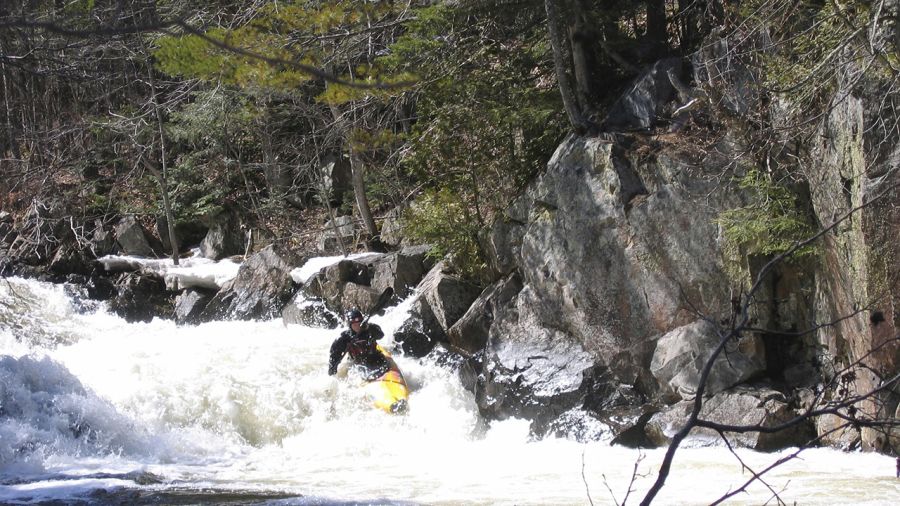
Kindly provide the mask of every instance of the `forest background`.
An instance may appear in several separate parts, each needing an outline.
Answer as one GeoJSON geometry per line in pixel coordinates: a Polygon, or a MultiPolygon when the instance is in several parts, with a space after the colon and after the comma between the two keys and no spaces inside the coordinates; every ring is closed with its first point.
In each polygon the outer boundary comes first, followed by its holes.
{"type": "MultiPolygon", "coordinates": [[[[746,32],[770,23],[781,47],[764,62],[755,54],[732,55],[754,63],[763,83],[797,80],[796,94],[821,106],[828,79],[809,79],[811,73],[834,73],[818,63],[846,41],[852,29],[842,23],[868,20],[870,3],[754,1],[727,5],[717,1],[416,1],[402,2],[74,0],[4,2],[0,9],[0,87],[4,136],[0,136],[2,209],[20,215],[36,202],[62,204],[76,236],[86,237],[123,214],[135,214],[167,243],[167,232],[178,232],[180,244],[196,244],[211,218],[228,209],[246,226],[299,249],[308,248],[310,235],[321,232],[330,216],[354,214],[370,246],[377,245],[382,220],[391,210],[402,209],[403,234],[412,242],[433,244],[435,256],[451,255],[459,272],[484,283],[488,277],[479,235],[540,170],[567,131],[600,132],[607,109],[642,69],[666,56],[685,57],[699,50],[709,33],[731,29],[746,32]],[[166,231],[167,206],[176,230],[166,231]]],[[[754,183],[765,193],[797,183],[785,174],[770,173],[754,183]]],[[[712,139],[733,117],[703,124],[702,135],[712,139]]],[[[784,225],[793,236],[809,228],[791,222],[784,225]]],[[[764,250],[783,237],[763,239],[764,250]]]]}

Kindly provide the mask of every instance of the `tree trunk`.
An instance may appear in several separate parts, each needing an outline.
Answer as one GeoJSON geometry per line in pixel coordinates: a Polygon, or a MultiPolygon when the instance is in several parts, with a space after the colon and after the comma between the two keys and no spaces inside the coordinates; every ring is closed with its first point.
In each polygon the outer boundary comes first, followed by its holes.
{"type": "Polygon", "coordinates": [[[284,188],[281,183],[281,179],[278,165],[274,154],[274,150],[270,120],[268,111],[269,107],[268,100],[265,100],[262,105],[264,112],[263,116],[259,125],[259,129],[263,159],[263,170],[270,198],[280,198],[284,196],[284,188]]]}
{"type": "Polygon", "coordinates": [[[582,133],[586,131],[588,126],[574,92],[569,75],[569,69],[571,65],[567,50],[569,47],[567,38],[564,34],[562,17],[557,5],[557,0],[545,0],[549,36],[553,52],[555,70],[564,106],[571,125],[576,132],[582,133]]]}
{"type": "Polygon", "coordinates": [[[573,68],[576,85],[577,100],[581,105],[581,111],[589,118],[594,114],[593,105],[595,103],[596,95],[594,86],[595,80],[593,75],[595,67],[595,62],[591,50],[592,42],[595,38],[582,15],[576,13],[574,21],[569,30],[569,36],[571,45],[573,68]]]}
{"type": "Polygon", "coordinates": [[[174,265],[179,265],[179,243],[175,229],[175,220],[169,197],[169,192],[167,182],[167,164],[166,157],[165,140],[162,117],[157,96],[156,85],[152,65],[148,60],[147,62],[149,81],[151,88],[151,98],[157,123],[159,133],[160,149],[160,162],[161,170],[153,170],[154,174],[157,178],[159,183],[162,195],[167,224],[169,239],[172,251],[171,256],[174,265]]]}
{"type": "Polygon", "coordinates": [[[337,128],[341,129],[343,134],[344,140],[347,146],[351,168],[351,179],[358,210],[369,237],[368,243],[370,248],[377,239],[378,231],[372,215],[365,189],[365,167],[352,145],[349,138],[349,132],[350,130],[339,109],[336,105],[330,105],[331,111],[336,123],[337,128]]]}
{"type": "Polygon", "coordinates": [[[348,148],[351,166],[352,183],[359,212],[371,241],[377,240],[378,236],[378,230],[373,218],[367,197],[365,191],[365,181],[364,183],[365,168],[356,151],[348,141],[348,148]]]}
{"type": "Polygon", "coordinates": [[[664,53],[667,46],[666,14],[665,9],[666,4],[665,0],[645,0],[647,23],[647,41],[650,47],[650,52],[653,58],[661,57],[664,53]]]}

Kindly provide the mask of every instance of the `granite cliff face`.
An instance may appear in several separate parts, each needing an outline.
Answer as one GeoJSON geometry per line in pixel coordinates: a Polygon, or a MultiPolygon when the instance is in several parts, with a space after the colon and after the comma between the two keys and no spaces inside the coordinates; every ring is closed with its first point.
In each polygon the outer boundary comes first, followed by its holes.
{"type": "MultiPolygon", "coordinates": [[[[811,150],[814,162],[807,167],[812,203],[821,223],[828,224],[845,215],[850,215],[823,238],[821,258],[816,271],[815,304],[816,322],[838,322],[822,328],[815,335],[832,362],[826,374],[840,374],[841,369],[861,360],[868,366],[865,373],[846,377],[847,386],[858,393],[868,391],[900,372],[900,347],[895,340],[900,319],[897,309],[900,273],[898,258],[900,216],[897,209],[900,202],[898,167],[900,163],[900,145],[897,133],[885,130],[886,124],[896,124],[897,117],[891,104],[893,98],[885,96],[877,85],[869,83],[864,87],[852,87],[845,83],[846,89],[835,106],[819,127],[820,143],[811,150]]],[[[875,418],[898,417],[898,389],[894,385],[872,399],[865,407],[866,415],[875,418]]],[[[865,446],[897,452],[897,437],[890,443],[886,435],[863,429],[862,441],[865,446]]],[[[840,422],[834,416],[820,421],[820,434],[840,422]]]]}
{"type": "MultiPolygon", "coordinates": [[[[720,339],[721,330],[771,255],[748,255],[727,245],[718,219],[723,212],[746,205],[751,196],[734,182],[755,167],[742,159],[741,132],[730,132],[702,150],[659,128],[638,133],[566,138],[549,161],[546,171],[513,203],[485,240],[498,278],[448,332],[450,343],[470,357],[464,372],[484,414],[494,418],[529,417],[537,431],[551,430],[562,413],[581,409],[606,420],[623,413],[647,427],[651,442],[665,443],[664,425],[685,416],[685,400],[693,397],[703,364],[720,339]]],[[[820,143],[800,149],[785,142],[777,149],[796,152],[796,168],[806,181],[796,191],[809,213],[813,229],[822,229],[851,214],[823,236],[810,256],[777,264],[749,305],[752,329],[728,345],[712,370],[705,395],[724,405],[738,386],[743,400],[755,394],[766,408],[743,422],[783,421],[811,406],[853,392],[867,392],[900,371],[900,347],[890,340],[897,335],[898,217],[897,168],[900,152],[897,136],[884,126],[888,107],[874,84],[868,89],[849,88],[820,123],[820,143]],[[843,369],[862,359],[871,371],[847,376],[843,369]]],[[[840,419],[832,416],[817,418],[815,427],[803,426],[778,444],[801,444],[817,434],[830,444],[847,447],[860,444],[885,450],[889,437],[855,427],[827,435],[840,419]]],[[[865,405],[865,417],[897,417],[899,397],[888,388],[865,405]]],[[[765,439],[746,445],[771,449],[773,439],[765,439]]]]}
{"type": "MultiPolygon", "coordinates": [[[[636,406],[655,399],[673,399],[695,388],[702,354],[716,338],[713,328],[701,321],[701,315],[719,315],[729,311],[733,285],[722,252],[722,235],[716,219],[720,211],[741,205],[741,193],[719,176],[729,157],[718,154],[693,159],[671,146],[638,137],[586,138],[572,136],[561,145],[543,174],[509,210],[507,218],[495,226],[489,239],[497,269],[507,275],[487,292],[489,301],[475,305],[457,326],[479,318],[483,324],[465,334],[471,343],[473,334],[483,333],[477,393],[484,409],[495,416],[530,416],[540,421],[589,401],[601,409],[619,406],[636,406]]],[[[749,338],[732,350],[731,359],[716,366],[712,382],[714,393],[763,373],[765,363],[759,339],[749,338]]]]}

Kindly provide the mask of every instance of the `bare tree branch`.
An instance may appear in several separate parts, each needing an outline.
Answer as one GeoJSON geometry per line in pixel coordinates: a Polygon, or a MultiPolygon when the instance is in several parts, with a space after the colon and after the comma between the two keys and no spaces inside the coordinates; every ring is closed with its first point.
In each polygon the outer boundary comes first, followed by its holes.
{"type": "Polygon", "coordinates": [[[150,33],[163,33],[174,36],[180,35],[174,28],[180,29],[185,33],[195,36],[217,48],[237,55],[264,62],[274,66],[288,66],[330,83],[341,85],[356,89],[370,89],[393,90],[404,88],[415,83],[406,81],[394,83],[378,81],[371,82],[343,79],[321,69],[295,60],[291,60],[262,55],[256,52],[229,44],[208,35],[202,30],[194,27],[183,20],[177,19],[117,27],[103,26],[91,29],[75,29],[67,28],[55,22],[36,21],[22,18],[15,18],[5,21],[0,21],[0,29],[9,28],[34,28],[61,35],[83,38],[150,33]]]}

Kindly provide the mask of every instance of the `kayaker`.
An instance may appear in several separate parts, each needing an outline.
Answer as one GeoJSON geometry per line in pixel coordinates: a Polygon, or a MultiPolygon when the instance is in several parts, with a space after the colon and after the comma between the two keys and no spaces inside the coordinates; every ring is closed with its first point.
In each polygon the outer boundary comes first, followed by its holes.
{"type": "Polygon", "coordinates": [[[331,346],[328,374],[333,375],[337,372],[337,368],[345,354],[349,354],[354,364],[362,368],[366,378],[376,378],[386,372],[390,367],[386,358],[376,347],[376,341],[384,336],[382,329],[377,325],[369,323],[363,324],[364,319],[362,313],[357,309],[352,309],[345,314],[349,328],[341,333],[331,346]]]}

